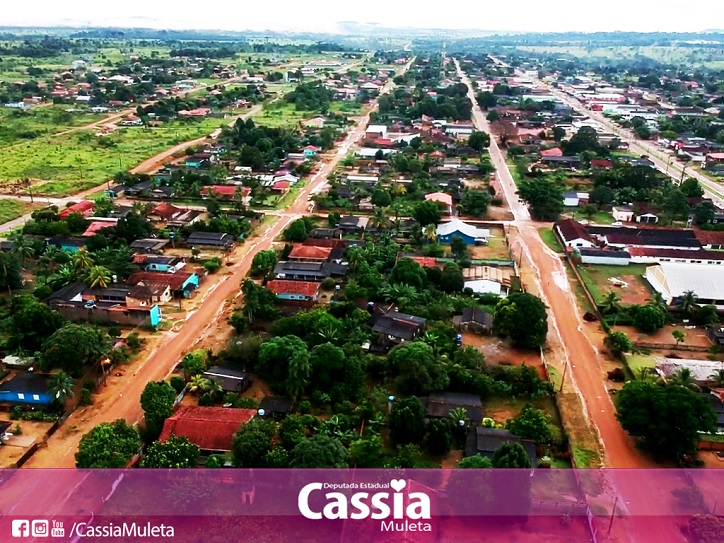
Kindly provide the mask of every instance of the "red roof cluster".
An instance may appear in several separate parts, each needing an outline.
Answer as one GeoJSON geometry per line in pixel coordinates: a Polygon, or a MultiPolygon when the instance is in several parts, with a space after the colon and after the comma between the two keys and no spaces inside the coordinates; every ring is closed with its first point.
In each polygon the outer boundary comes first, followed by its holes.
{"type": "Polygon", "coordinates": [[[58,216],[61,218],[65,218],[72,213],[80,213],[86,216],[92,212],[94,205],[92,201],[83,200],[72,205],[68,207],[64,210],[60,212],[58,216]]]}
{"type": "Polygon", "coordinates": [[[289,255],[289,259],[308,259],[325,261],[328,260],[332,251],[332,247],[324,247],[308,245],[295,244],[289,255]]]}
{"type": "MultiPolygon", "coordinates": [[[[213,185],[211,186],[206,186],[202,187],[201,192],[201,196],[208,196],[211,192],[219,196],[227,197],[231,197],[235,196],[236,192],[239,187],[235,185],[213,185]]],[[[241,187],[241,193],[244,198],[249,195],[252,188],[244,186],[245,187],[241,187]]]]}
{"type": "Polygon", "coordinates": [[[309,297],[313,297],[317,295],[320,287],[320,283],[301,281],[279,280],[273,280],[266,283],[266,288],[277,295],[282,294],[286,294],[303,295],[309,297]]]}
{"type": "Polygon", "coordinates": [[[183,406],[164,422],[163,428],[159,439],[164,442],[173,435],[186,438],[203,450],[231,451],[234,434],[238,431],[240,427],[250,421],[256,414],[256,410],[218,407],[183,406]]]}
{"type": "Polygon", "coordinates": [[[540,152],[541,156],[546,157],[559,157],[563,156],[563,153],[561,149],[556,147],[551,149],[543,150],[540,152]]]}
{"type": "Polygon", "coordinates": [[[175,206],[166,202],[162,202],[153,208],[149,215],[155,215],[161,217],[161,219],[167,220],[172,218],[183,210],[175,206]]]}

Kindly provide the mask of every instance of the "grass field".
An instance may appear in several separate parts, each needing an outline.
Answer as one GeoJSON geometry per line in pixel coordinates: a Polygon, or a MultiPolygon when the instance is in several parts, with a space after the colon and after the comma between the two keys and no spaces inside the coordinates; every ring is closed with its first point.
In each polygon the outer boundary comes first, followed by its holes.
{"type": "Polygon", "coordinates": [[[120,128],[102,139],[89,132],[79,131],[60,137],[46,137],[0,150],[0,182],[28,178],[48,182],[40,184],[34,193],[48,195],[63,195],[98,185],[106,179],[121,170],[127,170],[146,159],[176,144],[208,134],[225,122],[221,119],[206,119],[194,122],[171,122],[155,128],[120,128]]]}
{"type": "Polygon", "coordinates": [[[0,199],[0,225],[19,217],[31,210],[33,206],[31,204],[16,200],[0,199]]]}
{"type": "Polygon", "coordinates": [[[647,265],[643,264],[630,264],[626,266],[584,265],[578,266],[578,270],[586,287],[598,304],[600,304],[609,291],[614,291],[620,296],[623,304],[644,303],[645,299],[650,296],[650,292],[642,277],[645,272],[647,265]],[[608,280],[610,278],[618,278],[628,283],[628,287],[622,288],[613,286],[608,280]]]}
{"type": "Polygon", "coordinates": [[[309,118],[315,114],[313,112],[297,111],[294,104],[280,101],[265,108],[261,115],[257,116],[254,120],[256,124],[273,128],[292,127],[297,126],[300,122],[309,118]]]}
{"type": "Polygon", "coordinates": [[[662,63],[693,65],[703,65],[712,69],[724,69],[724,63],[718,50],[693,46],[688,47],[676,46],[616,46],[600,47],[577,45],[572,44],[557,46],[516,46],[521,50],[541,53],[562,54],[567,54],[581,58],[594,58],[614,60],[619,59],[632,59],[643,56],[662,63]]]}
{"type": "Polygon", "coordinates": [[[552,228],[545,227],[543,228],[539,228],[538,231],[540,236],[543,241],[549,248],[558,253],[562,253],[564,252],[560,242],[554,233],[552,228]]]}
{"type": "Polygon", "coordinates": [[[71,128],[88,124],[101,119],[104,115],[92,114],[87,108],[79,112],[69,112],[65,111],[69,106],[54,105],[46,107],[35,107],[27,111],[4,108],[0,109],[0,147],[31,141],[37,138],[58,133],[71,128]]]}

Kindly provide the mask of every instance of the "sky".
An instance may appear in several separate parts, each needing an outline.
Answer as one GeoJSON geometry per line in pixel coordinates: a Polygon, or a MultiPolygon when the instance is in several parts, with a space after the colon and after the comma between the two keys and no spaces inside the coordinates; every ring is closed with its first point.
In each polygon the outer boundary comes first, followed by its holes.
{"type": "Polygon", "coordinates": [[[504,2],[489,0],[456,0],[450,3],[428,0],[417,2],[410,0],[313,0],[307,3],[296,0],[214,0],[210,2],[185,2],[181,0],[72,0],[66,3],[55,0],[34,0],[31,7],[21,2],[10,2],[3,7],[0,25],[43,26],[99,26],[183,29],[258,30],[295,30],[334,32],[339,21],[380,24],[386,27],[403,27],[535,32],[581,31],[585,32],[608,31],[697,31],[724,28],[724,12],[718,0],[699,0],[695,9],[683,9],[680,0],[609,0],[595,3],[584,0],[519,0],[504,2]]]}

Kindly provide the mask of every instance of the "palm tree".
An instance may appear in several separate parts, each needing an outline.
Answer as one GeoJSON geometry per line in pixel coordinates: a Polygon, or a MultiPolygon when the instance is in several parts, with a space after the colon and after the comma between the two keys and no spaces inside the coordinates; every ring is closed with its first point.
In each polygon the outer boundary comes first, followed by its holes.
{"type": "Polygon", "coordinates": [[[424,239],[428,241],[429,243],[433,243],[437,240],[436,227],[433,223],[424,227],[423,231],[423,235],[424,239]]]}
{"type": "Polygon", "coordinates": [[[61,267],[58,271],[48,278],[47,282],[50,287],[56,290],[72,283],[77,280],[76,270],[66,265],[61,267]]]}
{"type": "Polygon", "coordinates": [[[655,306],[665,312],[668,310],[668,305],[661,292],[655,291],[652,298],[647,300],[647,303],[650,305],[655,306]]]}
{"type": "Polygon", "coordinates": [[[351,247],[348,253],[348,262],[350,271],[355,272],[359,269],[361,265],[365,260],[363,253],[361,248],[357,247],[351,247]]]}
{"type": "Polygon", "coordinates": [[[412,286],[404,284],[395,285],[385,284],[381,290],[381,294],[386,301],[392,301],[399,305],[406,305],[418,301],[420,296],[417,290],[412,286]]]}
{"type": "Polygon", "coordinates": [[[370,220],[371,224],[379,231],[386,231],[389,226],[389,220],[386,213],[385,209],[381,207],[376,207],[372,216],[370,220]]]}
{"type": "Polygon", "coordinates": [[[602,311],[604,314],[608,314],[617,312],[620,308],[620,303],[621,299],[616,292],[610,291],[604,298],[601,303],[602,311]]]}
{"type": "Polygon", "coordinates": [[[11,236],[11,240],[13,243],[13,253],[17,255],[20,260],[22,268],[24,269],[27,259],[34,257],[35,252],[27,237],[26,237],[21,234],[11,236]]]}
{"type": "Polygon", "coordinates": [[[85,278],[91,288],[99,287],[102,288],[107,288],[111,284],[112,276],[112,272],[108,268],[101,266],[92,266],[88,271],[85,278]]]}
{"type": "Polygon", "coordinates": [[[201,375],[194,375],[190,380],[188,384],[188,390],[190,393],[195,395],[200,393],[205,390],[206,386],[207,379],[206,379],[201,375]]]}
{"type": "Polygon", "coordinates": [[[695,383],[692,371],[688,368],[680,368],[670,379],[670,383],[676,385],[693,390],[698,390],[701,388],[695,383]]]}
{"type": "Polygon", "coordinates": [[[684,292],[679,302],[678,306],[681,311],[687,315],[690,315],[693,311],[699,307],[697,301],[698,301],[698,297],[693,291],[689,290],[689,291],[684,292]]]}
{"type": "Polygon", "coordinates": [[[218,397],[223,393],[223,389],[221,385],[217,381],[213,379],[204,379],[204,388],[205,392],[209,393],[213,397],[218,397]]]}
{"type": "Polygon", "coordinates": [[[719,369],[714,372],[710,377],[715,387],[720,388],[724,387],[724,369],[719,369]]]}
{"type": "Polygon", "coordinates": [[[339,333],[338,329],[333,326],[329,325],[318,331],[318,335],[327,342],[333,342],[338,339],[339,333]]]}
{"type": "Polygon", "coordinates": [[[65,406],[66,401],[74,396],[73,387],[74,381],[67,373],[61,370],[51,375],[51,376],[48,382],[48,393],[53,398],[53,402],[62,408],[65,406]]]}
{"type": "Polygon", "coordinates": [[[451,409],[449,413],[449,417],[453,420],[456,426],[465,426],[469,422],[466,409],[461,407],[451,409]]]}
{"type": "Polygon", "coordinates": [[[90,254],[85,249],[81,249],[73,254],[72,259],[73,264],[76,269],[80,270],[84,270],[89,268],[93,266],[93,260],[90,254]]]}

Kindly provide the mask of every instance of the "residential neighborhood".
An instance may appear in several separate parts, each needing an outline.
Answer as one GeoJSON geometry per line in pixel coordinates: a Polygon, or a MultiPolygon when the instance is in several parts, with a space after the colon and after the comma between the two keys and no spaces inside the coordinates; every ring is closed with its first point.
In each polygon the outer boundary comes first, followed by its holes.
{"type": "MultiPolygon", "coordinates": [[[[643,501],[687,503],[692,509],[649,527],[652,541],[715,541],[692,534],[721,532],[710,485],[695,474],[724,468],[724,84],[720,34],[663,33],[656,38],[645,33],[491,33],[406,30],[383,39],[380,30],[347,23],[352,31],[285,38],[275,34],[138,29],[116,36],[95,28],[36,37],[9,28],[0,48],[0,487],[3,468],[58,468],[148,470],[215,468],[221,496],[239,469],[252,474],[286,469],[387,470],[439,500],[469,489],[471,511],[506,501],[483,497],[485,473],[523,473],[506,491],[526,501],[524,517],[551,517],[541,540],[568,538],[578,541],[628,541],[643,501]],[[666,492],[651,478],[623,480],[613,470],[602,469],[596,492],[577,474],[602,468],[678,473],[685,490],[666,492]],[[422,483],[403,474],[409,469],[449,474],[422,483]]],[[[268,489],[256,475],[243,484],[243,505],[251,507],[268,489]]],[[[213,494],[190,479],[174,491],[201,503],[213,494]]],[[[344,514],[335,534],[320,529],[318,539],[349,538],[354,523],[344,514]]],[[[491,528],[495,540],[522,540],[526,526],[510,532],[491,528]]],[[[440,529],[433,540],[475,540],[440,529]]],[[[122,503],[115,485],[104,506],[122,503]]],[[[47,505],[54,516],[71,498],[47,505]]]]}

